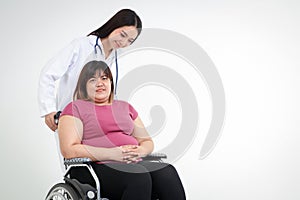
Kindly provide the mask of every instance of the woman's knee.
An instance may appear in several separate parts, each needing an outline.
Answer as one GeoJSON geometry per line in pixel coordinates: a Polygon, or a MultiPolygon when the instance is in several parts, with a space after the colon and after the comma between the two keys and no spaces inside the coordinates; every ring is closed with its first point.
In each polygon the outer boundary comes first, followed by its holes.
{"type": "MultiPolygon", "coordinates": [[[[144,166],[137,164],[107,164],[106,167],[105,174],[109,180],[113,179],[116,181],[120,181],[127,185],[136,185],[137,187],[150,185],[150,187],[152,183],[151,176],[148,170],[144,166]]],[[[101,175],[101,170],[99,173],[100,177],[101,175]]]]}
{"type": "Polygon", "coordinates": [[[125,174],[124,187],[125,189],[123,194],[123,198],[132,200],[137,199],[150,199],[152,188],[152,181],[151,176],[147,169],[143,166],[136,164],[131,164],[118,169],[123,171],[118,173],[125,174]]]}

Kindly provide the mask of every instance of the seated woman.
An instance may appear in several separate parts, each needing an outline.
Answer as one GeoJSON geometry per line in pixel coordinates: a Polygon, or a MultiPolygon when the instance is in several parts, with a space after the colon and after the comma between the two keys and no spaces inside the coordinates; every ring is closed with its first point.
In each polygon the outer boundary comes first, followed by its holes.
{"type": "MultiPolygon", "coordinates": [[[[160,200],[182,200],[186,199],[183,186],[176,170],[172,165],[164,163],[159,163],[143,161],[143,157],[153,151],[153,142],[146,130],[136,110],[128,103],[124,101],[113,100],[113,94],[114,88],[112,75],[108,66],[103,61],[91,61],[85,65],[81,72],[74,94],[74,101],[68,104],[61,114],[58,130],[62,155],[66,158],[87,157],[95,161],[92,165],[101,183],[101,195],[111,200],[149,200],[154,197],[160,200]]],[[[80,181],[94,185],[93,180],[85,169],[77,167],[71,171],[71,178],[75,178],[80,181]]]]}

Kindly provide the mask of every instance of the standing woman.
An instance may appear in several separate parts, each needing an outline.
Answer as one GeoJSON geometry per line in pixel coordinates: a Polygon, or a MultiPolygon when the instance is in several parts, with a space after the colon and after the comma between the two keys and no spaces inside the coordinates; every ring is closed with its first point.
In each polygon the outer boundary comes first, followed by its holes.
{"type": "Polygon", "coordinates": [[[54,120],[54,117],[56,113],[64,108],[68,103],[72,101],[72,97],[78,78],[80,72],[89,57],[94,53],[97,55],[97,59],[106,62],[111,68],[115,62],[117,74],[117,49],[126,47],[132,44],[137,38],[139,36],[142,29],[142,23],[138,15],[133,11],[129,9],[123,9],[118,12],[104,24],[99,28],[90,33],[86,36],[74,40],[47,63],[41,72],[38,87],[38,99],[41,117],[45,117],[45,123],[53,132],[58,128],[54,120]],[[59,85],[57,93],[55,95],[55,82],[59,79],[59,85]]]}

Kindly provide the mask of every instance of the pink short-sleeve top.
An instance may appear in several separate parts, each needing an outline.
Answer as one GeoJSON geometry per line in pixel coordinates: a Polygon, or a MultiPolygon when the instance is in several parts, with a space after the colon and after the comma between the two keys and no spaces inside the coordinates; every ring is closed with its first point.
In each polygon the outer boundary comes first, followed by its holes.
{"type": "Polygon", "coordinates": [[[83,124],[83,133],[82,144],[90,145],[97,147],[105,147],[107,148],[125,145],[138,145],[137,141],[132,135],[134,129],[134,125],[133,121],[138,117],[137,111],[128,103],[124,101],[115,100],[109,105],[102,105],[100,106],[88,101],[81,100],[77,100],[68,104],[62,112],[60,116],[68,115],[73,116],[81,120],[83,124]]]}

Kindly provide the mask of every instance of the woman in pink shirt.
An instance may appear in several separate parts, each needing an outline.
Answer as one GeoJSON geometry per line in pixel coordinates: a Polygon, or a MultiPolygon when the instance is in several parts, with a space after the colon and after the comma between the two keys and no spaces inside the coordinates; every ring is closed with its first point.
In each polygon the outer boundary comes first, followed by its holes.
{"type": "MultiPolygon", "coordinates": [[[[101,61],[91,61],[84,66],[79,77],[77,85],[74,94],[74,101],[68,104],[62,112],[59,123],[58,129],[60,144],[62,155],[66,158],[87,157],[95,161],[92,165],[102,185],[101,194],[111,200],[149,200],[154,197],[163,200],[173,199],[180,200],[185,199],[185,193],[180,179],[176,170],[172,165],[164,163],[158,163],[143,161],[143,157],[152,152],[154,147],[153,142],[146,130],[136,110],[128,103],[124,101],[113,100],[113,96],[114,86],[111,72],[107,64],[101,61]]],[[[87,182],[93,185],[93,181],[86,169],[78,167],[71,171],[71,177],[75,178],[81,182],[87,182]]]]}

